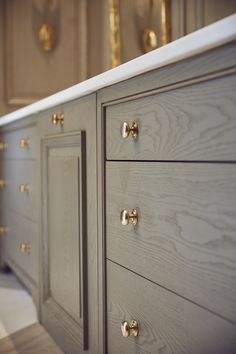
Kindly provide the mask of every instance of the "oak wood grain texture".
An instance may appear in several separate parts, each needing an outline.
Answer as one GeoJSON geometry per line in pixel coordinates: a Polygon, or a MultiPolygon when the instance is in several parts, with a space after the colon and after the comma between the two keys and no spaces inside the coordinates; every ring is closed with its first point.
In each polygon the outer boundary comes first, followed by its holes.
{"type": "Polygon", "coordinates": [[[162,288],[119,266],[108,261],[107,266],[107,354],[134,353],[156,354],[159,353],[174,353],[199,354],[224,353],[231,354],[235,353],[236,341],[236,326],[233,325],[211,313],[162,288]],[[125,319],[129,322],[133,319],[137,320],[139,324],[139,336],[126,338],[122,337],[120,326],[125,319]]]}
{"type": "MultiPolygon", "coordinates": [[[[2,243],[2,257],[4,261],[8,264],[9,259],[11,262],[12,271],[16,271],[18,267],[23,274],[23,278],[27,277],[29,281],[33,283],[35,287],[38,283],[38,270],[39,272],[38,263],[39,258],[38,253],[38,225],[30,220],[15,212],[10,209],[5,208],[1,211],[2,213],[2,218],[7,226],[8,230],[7,234],[3,236],[2,243]],[[22,243],[27,243],[31,245],[31,249],[29,253],[25,253],[21,252],[20,247],[22,243]]],[[[21,280],[24,282],[24,279],[21,280]]]]}
{"type": "Polygon", "coordinates": [[[235,115],[236,107],[236,75],[232,75],[206,82],[135,100],[107,107],[106,112],[106,153],[107,159],[118,159],[163,160],[236,160],[236,119],[235,115]],[[127,138],[123,139],[120,133],[121,126],[124,120],[132,124],[133,120],[139,124],[139,132],[138,139],[127,138]]]}
{"type": "MultiPolygon", "coordinates": [[[[87,269],[88,293],[87,297],[88,311],[88,321],[86,330],[88,334],[88,349],[84,352],[91,354],[97,353],[98,347],[99,338],[98,333],[99,328],[98,323],[98,312],[100,307],[98,305],[98,270],[97,261],[98,257],[97,222],[97,177],[96,134],[96,95],[94,94],[84,98],[70,102],[66,105],[68,114],[65,115],[65,123],[64,128],[69,130],[81,130],[86,132],[86,161],[87,183],[85,189],[87,192],[87,269]]],[[[70,340],[63,328],[61,329],[61,323],[55,316],[53,319],[55,325],[50,327],[50,331],[54,331],[61,330],[60,335],[64,342],[70,340]]],[[[40,133],[42,137],[52,133],[51,126],[47,132],[47,121],[44,126],[43,114],[39,116],[40,133]]],[[[41,282],[41,298],[44,286],[45,287],[44,281],[42,276],[44,267],[43,258],[43,241],[42,239],[40,248],[41,252],[40,260],[41,268],[40,274],[41,282]]],[[[42,212],[45,219],[45,206],[47,194],[43,193],[42,205],[43,207],[42,212]]],[[[41,225],[41,234],[44,235],[46,225],[45,222],[41,225]]],[[[45,171],[44,165],[40,161],[40,168],[45,171]]],[[[58,130],[55,134],[61,134],[58,130]]]]}
{"type": "MultiPolygon", "coordinates": [[[[33,159],[37,157],[37,144],[38,146],[37,131],[36,127],[34,124],[31,126],[27,126],[20,129],[9,131],[4,132],[4,141],[7,145],[7,149],[2,152],[2,156],[7,159],[33,159]],[[20,147],[20,143],[21,139],[25,139],[29,140],[29,147],[25,147],[25,148],[20,147]]],[[[21,123],[24,124],[24,122],[21,123]]]]}
{"type": "Polygon", "coordinates": [[[98,91],[98,101],[104,104],[119,99],[124,98],[129,99],[129,96],[146,92],[150,90],[163,89],[172,84],[185,84],[185,81],[192,80],[198,78],[204,80],[205,75],[211,75],[218,74],[223,70],[234,67],[236,66],[236,46],[234,42],[228,44],[206,52],[164,67],[157,70],[154,70],[113,85],[98,91]]]}
{"type": "Polygon", "coordinates": [[[86,330],[87,316],[86,298],[87,293],[86,280],[86,253],[84,253],[87,233],[86,226],[86,196],[84,192],[86,188],[86,167],[84,159],[85,149],[85,132],[78,132],[74,134],[54,136],[43,141],[44,176],[43,187],[46,198],[45,212],[47,215],[44,219],[45,224],[44,242],[43,246],[45,254],[43,260],[44,273],[43,316],[43,322],[50,330],[55,324],[53,317],[60,318],[61,325],[70,337],[71,345],[66,343],[59,330],[55,329],[55,338],[65,350],[71,353],[79,353],[80,349],[86,349],[86,330]]]}
{"type": "Polygon", "coordinates": [[[94,101],[95,93],[81,98],[78,100],[72,101],[65,104],[60,105],[48,110],[41,113],[39,115],[38,123],[41,135],[44,136],[61,133],[65,133],[80,130],[81,124],[86,117],[94,116],[95,103],[94,101]],[[58,114],[63,113],[64,115],[64,122],[63,126],[59,125],[53,125],[51,118],[54,113],[58,114]]]}
{"type": "Polygon", "coordinates": [[[39,207],[38,203],[39,197],[39,192],[37,186],[37,160],[5,160],[3,163],[3,172],[4,180],[6,180],[6,186],[0,189],[1,202],[3,207],[7,207],[26,217],[35,222],[38,220],[39,207]],[[20,191],[20,185],[25,185],[29,187],[29,191],[23,192],[20,191]]]}
{"type": "Polygon", "coordinates": [[[168,163],[106,162],[106,227],[107,257],[157,283],[235,322],[236,318],[235,300],[236,294],[236,198],[236,166],[232,164],[168,163]],[[132,210],[137,207],[139,214],[139,222],[135,228],[131,225],[123,226],[120,221],[120,212],[124,209],[132,210]]]}
{"type": "Polygon", "coordinates": [[[12,354],[64,354],[61,350],[50,336],[41,325],[37,323],[20,330],[5,338],[0,340],[0,354],[7,354],[5,353],[12,354]]]}

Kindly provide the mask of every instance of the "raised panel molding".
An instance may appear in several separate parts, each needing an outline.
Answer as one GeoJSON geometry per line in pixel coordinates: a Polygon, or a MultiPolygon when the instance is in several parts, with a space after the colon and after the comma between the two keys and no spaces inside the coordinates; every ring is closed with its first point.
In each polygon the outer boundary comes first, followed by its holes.
{"type": "Polygon", "coordinates": [[[57,0],[53,0],[53,7],[56,14],[53,24],[56,30],[57,39],[55,48],[49,53],[43,51],[38,40],[38,31],[40,27],[44,22],[44,7],[46,2],[38,0],[24,0],[20,1],[14,0],[7,0],[4,5],[4,17],[5,21],[4,25],[5,37],[4,51],[5,73],[5,92],[6,100],[8,105],[27,105],[47,96],[86,79],[87,75],[87,9],[86,0],[71,0],[67,1],[57,0]]]}
{"type": "Polygon", "coordinates": [[[74,134],[66,134],[43,139],[42,147],[43,155],[43,226],[42,257],[41,261],[42,267],[42,323],[66,352],[75,354],[87,349],[87,324],[88,320],[87,297],[87,214],[86,189],[85,132],[81,131],[74,134]],[[68,341],[64,340],[66,334],[68,341]]]}

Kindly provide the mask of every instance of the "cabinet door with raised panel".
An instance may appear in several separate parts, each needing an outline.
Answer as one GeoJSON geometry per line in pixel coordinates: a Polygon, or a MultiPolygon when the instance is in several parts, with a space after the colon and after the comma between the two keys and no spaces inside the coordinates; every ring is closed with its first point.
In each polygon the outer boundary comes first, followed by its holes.
{"type": "Polygon", "coordinates": [[[41,249],[42,271],[41,315],[43,324],[66,353],[75,354],[87,349],[87,309],[86,305],[87,293],[86,283],[87,279],[86,264],[87,257],[86,244],[87,237],[86,196],[86,161],[85,157],[86,151],[85,131],[80,131],[75,133],[58,135],[43,139],[42,148],[42,166],[43,182],[42,245],[41,249]]]}

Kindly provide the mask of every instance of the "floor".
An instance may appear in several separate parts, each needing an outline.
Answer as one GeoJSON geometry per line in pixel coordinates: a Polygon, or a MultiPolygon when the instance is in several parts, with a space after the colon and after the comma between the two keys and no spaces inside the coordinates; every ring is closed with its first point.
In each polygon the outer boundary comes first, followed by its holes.
{"type": "Polygon", "coordinates": [[[28,293],[19,282],[15,276],[11,273],[0,273],[0,339],[1,339],[34,323],[38,322],[37,316],[36,309],[31,297],[28,293]]]}
{"type": "Polygon", "coordinates": [[[63,354],[63,353],[46,331],[38,322],[36,309],[31,297],[22,285],[12,273],[0,273],[0,354],[63,354]]]}
{"type": "Polygon", "coordinates": [[[60,354],[64,354],[49,335],[39,323],[35,323],[11,335],[0,340],[0,354],[60,354]]]}

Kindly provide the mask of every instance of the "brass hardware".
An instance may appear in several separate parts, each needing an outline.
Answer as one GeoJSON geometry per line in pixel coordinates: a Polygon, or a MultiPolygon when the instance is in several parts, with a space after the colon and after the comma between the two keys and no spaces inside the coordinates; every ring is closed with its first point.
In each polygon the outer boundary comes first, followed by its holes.
{"type": "Polygon", "coordinates": [[[63,125],[64,123],[64,115],[63,113],[59,114],[54,113],[52,116],[52,120],[51,120],[53,125],[56,125],[60,123],[60,125],[63,125]]]}
{"type": "Polygon", "coordinates": [[[5,180],[0,180],[0,188],[3,188],[7,186],[7,181],[5,180]]]}
{"type": "Polygon", "coordinates": [[[160,14],[160,19],[161,27],[160,38],[158,41],[156,32],[153,29],[154,25],[153,27],[154,0],[149,0],[150,2],[149,19],[149,23],[148,28],[144,29],[142,33],[142,46],[144,53],[150,52],[158,47],[158,43],[159,41],[159,46],[165,45],[170,42],[170,1],[168,0],[161,0],[159,3],[160,9],[159,7],[158,11],[160,14]]]}
{"type": "Polygon", "coordinates": [[[149,0],[150,4],[149,13],[149,27],[144,29],[144,30],[142,33],[142,43],[143,51],[146,53],[153,50],[157,48],[158,45],[157,36],[156,32],[152,29],[153,27],[153,14],[154,0],[149,0]]]}
{"type": "Polygon", "coordinates": [[[130,126],[127,122],[123,122],[121,128],[121,135],[125,140],[130,134],[135,140],[138,136],[139,131],[138,127],[138,123],[137,122],[133,122],[130,126]]]}
{"type": "Polygon", "coordinates": [[[20,147],[23,148],[29,148],[30,142],[30,140],[28,139],[21,139],[20,142],[20,147]]]}
{"type": "Polygon", "coordinates": [[[123,321],[121,324],[121,329],[123,337],[136,336],[134,337],[138,336],[139,332],[138,322],[136,320],[132,320],[130,323],[130,325],[127,321],[123,321]]]}
{"type": "Polygon", "coordinates": [[[120,25],[119,4],[119,0],[109,0],[109,13],[110,31],[110,35],[111,55],[111,67],[114,68],[121,64],[121,56],[120,35],[120,25]]]}
{"type": "Polygon", "coordinates": [[[8,233],[8,228],[6,227],[0,227],[0,236],[2,236],[8,233]]]}
{"type": "Polygon", "coordinates": [[[44,23],[40,28],[38,35],[39,39],[40,44],[41,42],[42,47],[45,52],[48,52],[52,50],[55,44],[55,41],[56,37],[54,28],[51,25],[44,23]]]}
{"type": "Polygon", "coordinates": [[[156,32],[148,28],[147,28],[143,31],[142,35],[143,51],[146,53],[151,51],[157,48],[158,44],[157,41],[157,37],[156,32]]]}
{"type": "Polygon", "coordinates": [[[7,144],[5,143],[0,143],[0,151],[3,151],[7,149],[7,144]]]}
{"type": "Polygon", "coordinates": [[[29,185],[27,184],[20,184],[19,187],[19,191],[22,193],[28,193],[30,188],[29,189],[29,185]]]}
{"type": "Polygon", "coordinates": [[[26,253],[30,253],[31,247],[32,246],[28,243],[22,243],[20,246],[20,248],[21,252],[26,253]]]}
{"type": "Polygon", "coordinates": [[[41,26],[38,33],[38,37],[39,41],[42,46],[43,50],[46,52],[50,52],[55,47],[56,39],[56,35],[54,27],[50,24],[51,20],[52,10],[53,0],[47,0],[46,5],[45,14],[46,12],[45,21],[41,26]]]}
{"type": "Polygon", "coordinates": [[[131,223],[134,225],[136,225],[138,222],[138,213],[136,209],[133,209],[130,214],[128,211],[128,210],[125,209],[121,211],[120,216],[120,220],[122,224],[123,225],[125,226],[131,223]]]}

